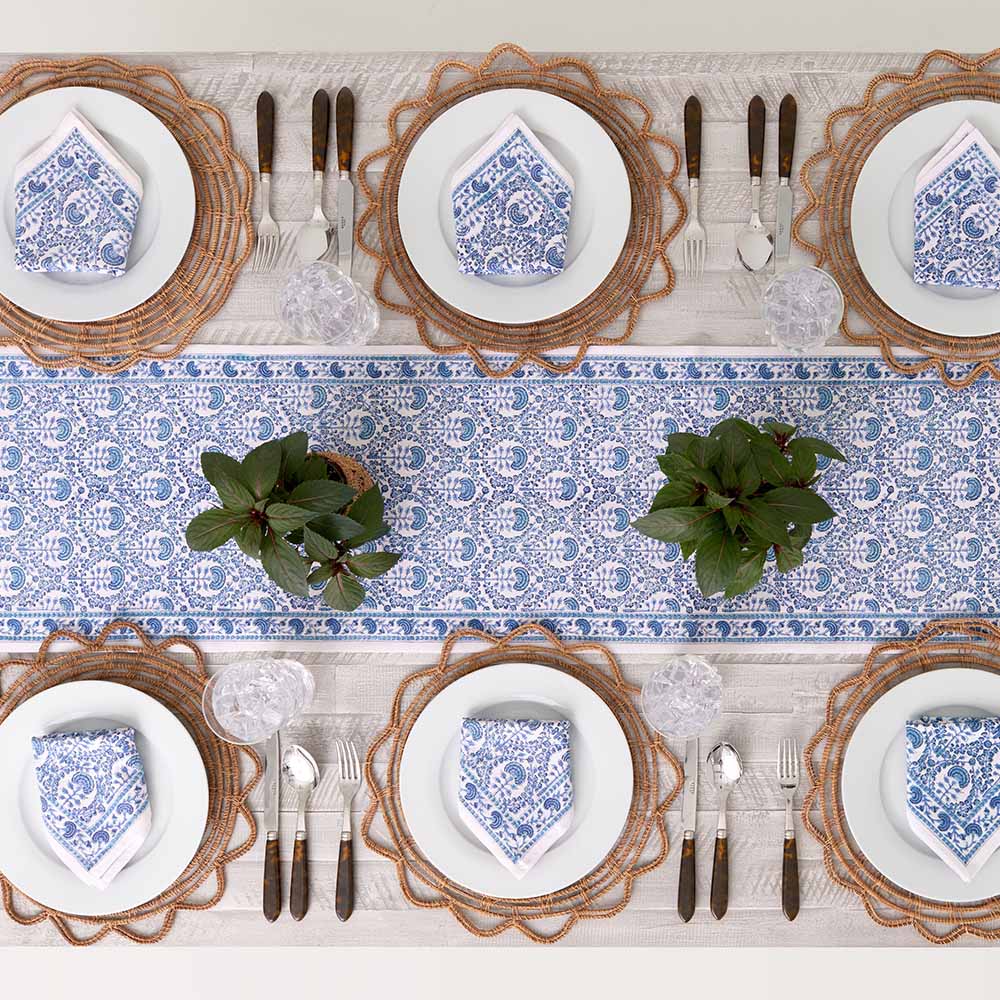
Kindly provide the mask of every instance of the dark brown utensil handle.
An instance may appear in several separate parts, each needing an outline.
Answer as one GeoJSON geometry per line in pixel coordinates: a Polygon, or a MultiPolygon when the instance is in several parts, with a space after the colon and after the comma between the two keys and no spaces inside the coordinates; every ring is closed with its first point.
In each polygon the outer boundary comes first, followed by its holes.
{"type": "Polygon", "coordinates": [[[781,101],[779,112],[778,150],[779,156],[779,177],[784,178],[790,178],[792,167],[797,119],[797,105],[794,97],[788,93],[781,101]]]}
{"type": "Polygon", "coordinates": [[[272,171],[274,134],[275,109],[273,97],[269,92],[264,91],[258,97],[256,109],[257,138],[259,173],[269,175],[272,171]]]}
{"type": "Polygon", "coordinates": [[[689,180],[699,179],[700,175],[701,150],[702,142],[702,109],[699,99],[691,95],[687,100],[684,107],[684,132],[687,174],[689,180]]]}
{"type": "Polygon", "coordinates": [[[678,889],[678,900],[677,905],[678,913],[682,920],[686,922],[690,921],[695,911],[696,905],[696,895],[695,838],[685,835],[682,845],[678,889]]]}
{"type": "Polygon", "coordinates": [[[297,832],[294,846],[290,893],[290,912],[293,918],[298,921],[302,920],[307,913],[309,902],[308,858],[307,841],[305,835],[297,832]]]}
{"type": "Polygon", "coordinates": [[[279,851],[279,841],[276,833],[269,833],[265,846],[265,856],[263,878],[263,913],[268,922],[274,922],[280,914],[281,908],[281,885],[279,851]]]}
{"type": "Polygon", "coordinates": [[[749,103],[748,112],[748,135],[749,169],[750,177],[762,177],[766,109],[763,99],[759,96],[754,96],[749,103]]]}
{"type": "Polygon", "coordinates": [[[782,878],[782,908],[786,918],[790,921],[795,919],[798,914],[800,906],[799,879],[796,842],[794,835],[785,837],[783,853],[782,878]]]}
{"type": "Polygon", "coordinates": [[[342,922],[348,920],[352,914],[354,905],[354,883],[353,876],[352,843],[350,839],[342,839],[340,845],[335,896],[335,913],[342,922]]]}
{"type": "Polygon", "coordinates": [[[728,837],[724,836],[717,836],[715,845],[710,898],[710,905],[711,911],[717,920],[721,920],[726,914],[728,907],[729,874],[728,853],[728,837]]]}
{"type": "Polygon", "coordinates": [[[352,158],[353,136],[355,104],[353,92],[348,87],[342,87],[338,93],[336,101],[336,129],[338,156],[338,167],[340,171],[350,171],[352,158]]]}
{"type": "Polygon", "coordinates": [[[313,169],[316,173],[325,171],[329,131],[329,121],[330,105],[329,96],[325,90],[317,90],[314,95],[312,105],[312,157],[313,169]]]}

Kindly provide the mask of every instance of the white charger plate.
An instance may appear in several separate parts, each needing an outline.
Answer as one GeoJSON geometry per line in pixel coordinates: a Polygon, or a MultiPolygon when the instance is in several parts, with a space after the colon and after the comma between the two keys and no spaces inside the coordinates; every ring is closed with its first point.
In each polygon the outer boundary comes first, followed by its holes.
{"type": "Polygon", "coordinates": [[[195,192],[189,164],[179,144],[157,117],[137,103],[117,93],[86,87],[68,87],[45,91],[22,100],[0,115],[0,182],[4,185],[3,224],[0,228],[0,293],[24,310],[55,321],[84,322],[105,319],[134,308],[154,295],[176,270],[190,242],[194,222],[195,192]],[[14,269],[14,170],[23,157],[49,137],[69,110],[79,110],[139,176],[144,188],[124,275],[118,276],[26,273],[14,269]]]}
{"type": "Polygon", "coordinates": [[[400,766],[400,796],[406,823],[422,853],[447,877],[474,892],[505,898],[530,898],[562,889],[588,874],[604,860],[622,832],[632,800],[633,764],[626,736],[608,706],[585,684],[554,668],[536,664],[506,663],[483,668],[454,681],[427,704],[414,724],[405,743],[400,766]],[[509,873],[467,827],[459,812],[459,762],[462,719],[467,717],[537,719],[565,719],[569,720],[574,807],[571,827],[521,880],[509,873]]]}
{"type": "Polygon", "coordinates": [[[139,906],[160,894],[180,876],[197,851],[204,834],[208,810],[208,784],[205,768],[195,743],[180,721],[156,699],[125,685],[101,681],[78,681],[57,685],[34,696],[15,709],[0,727],[0,816],[0,872],[22,892],[44,906],[66,913],[87,916],[102,916],[139,906]],[[144,767],[152,815],[152,831],[136,854],[105,891],[84,884],[60,861],[49,844],[43,823],[35,775],[31,738],[53,732],[78,731],[133,726],[144,767]]]}
{"type": "Polygon", "coordinates": [[[856,726],[845,753],[842,777],[842,795],[845,814],[852,835],[869,861],[895,884],[915,894],[944,902],[965,903],[1000,895],[1000,851],[993,856],[970,883],[963,882],[910,828],[906,813],[906,756],[905,725],[907,720],[926,715],[983,717],[1000,715],[1000,675],[972,668],[941,668],[910,678],[894,687],[876,701],[856,726]]]}
{"type": "Polygon", "coordinates": [[[631,192],[626,168],[611,138],[591,116],[572,103],[548,93],[512,87],[470,97],[442,114],[421,134],[408,155],[398,187],[398,219],[403,245],[418,274],[439,297],[469,315],[504,324],[527,324],[559,315],[587,298],[608,275],[623,249],[631,218],[631,192]],[[565,269],[559,275],[479,277],[458,272],[450,182],[456,170],[485,143],[510,113],[518,113],[574,180],[565,269]]]}
{"type": "Polygon", "coordinates": [[[915,177],[966,119],[970,120],[994,146],[1000,148],[1000,104],[988,101],[960,101],[937,104],[916,113],[896,125],[876,146],[864,164],[857,180],[851,208],[851,235],[858,263],[874,292],[900,316],[929,331],[958,337],[981,337],[1000,330],[1000,301],[995,290],[922,285],[913,282],[913,250],[914,234],[913,205],[915,177]]]}

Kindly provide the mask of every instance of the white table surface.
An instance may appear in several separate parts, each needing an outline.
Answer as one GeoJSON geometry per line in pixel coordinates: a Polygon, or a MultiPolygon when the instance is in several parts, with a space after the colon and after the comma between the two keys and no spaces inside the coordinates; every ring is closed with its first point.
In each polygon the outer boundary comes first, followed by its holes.
{"type": "MultiPolygon", "coordinates": [[[[723,714],[703,742],[724,736],[741,748],[748,773],[730,798],[730,909],[721,923],[707,912],[716,798],[703,768],[699,817],[698,913],[687,926],[675,916],[680,802],[670,812],[669,829],[675,848],[662,868],[637,882],[632,902],[618,918],[578,923],[563,945],[699,945],[916,946],[924,942],[913,932],[880,928],[867,917],[857,897],[828,881],[818,844],[802,830],[798,840],[802,909],[795,923],[786,922],[779,907],[784,804],[774,782],[777,738],[792,735],[804,745],[820,724],[828,692],[837,681],[859,669],[864,654],[833,649],[814,655],[794,650],[764,655],[742,648],[711,656],[724,676],[723,714]]],[[[796,166],[819,145],[824,119],[833,109],[858,100],[871,76],[889,67],[909,70],[919,61],[917,55],[772,54],[596,54],[589,57],[607,85],[636,93],[654,109],[657,126],[681,143],[682,106],[689,93],[699,95],[704,111],[701,205],[709,240],[706,275],[697,281],[680,277],[674,294],[644,310],[633,345],[766,345],[758,308],[766,278],[731,267],[733,234],[748,214],[745,112],[750,95],[761,93],[769,109],[762,215],[773,224],[776,182],[776,111],[782,95],[791,91],[799,102],[796,166]]],[[[335,736],[350,738],[365,747],[384,724],[392,696],[403,676],[431,660],[426,654],[383,647],[367,653],[294,651],[313,668],[319,688],[311,714],[286,734],[311,750],[325,770],[310,811],[311,907],[307,919],[298,925],[286,913],[272,926],[260,916],[263,841],[227,870],[227,893],[214,910],[180,914],[164,945],[482,945],[445,912],[413,909],[404,901],[392,865],[374,855],[356,837],[356,909],[351,921],[341,925],[333,911],[340,814],[333,769],[335,736]]],[[[164,63],[194,96],[216,104],[228,114],[241,154],[256,167],[254,107],[260,89],[272,91],[278,108],[272,206],[285,234],[278,270],[270,276],[243,271],[225,307],[199,334],[196,343],[247,345],[285,342],[275,308],[296,227],[311,214],[310,103],[315,88],[351,85],[357,99],[355,160],[384,142],[386,115],[395,101],[421,92],[441,53],[367,54],[182,54],[120,58],[164,63]]],[[[0,945],[58,945],[62,939],[49,927],[21,928],[0,914],[0,945]]],[[[407,345],[419,342],[411,320],[386,312],[378,343],[407,345]]],[[[284,885],[287,893],[295,819],[291,794],[285,793],[281,824],[284,885]]],[[[648,647],[621,658],[627,677],[639,683],[658,662],[648,647]]],[[[356,250],[355,276],[370,286],[375,265],[356,250]]],[[[494,946],[524,944],[522,936],[510,933],[488,943],[494,946]]],[[[212,654],[208,662],[216,668],[235,654],[212,654]]],[[[330,211],[336,206],[332,178],[325,193],[330,211]]],[[[368,800],[363,791],[354,801],[358,819],[368,800]]],[[[263,799],[258,789],[252,800],[258,819],[263,799]]],[[[17,59],[1,56],[0,71],[17,59]]]]}

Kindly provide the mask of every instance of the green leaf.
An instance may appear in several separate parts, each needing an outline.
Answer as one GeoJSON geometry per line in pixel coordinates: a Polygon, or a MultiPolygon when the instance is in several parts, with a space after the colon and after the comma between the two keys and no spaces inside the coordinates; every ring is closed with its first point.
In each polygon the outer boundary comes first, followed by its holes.
{"type": "Polygon", "coordinates": [[[727,585],[724,596],[730,598],[753,589],[760,581],[762,577],[766,559],[766,550],[743,553],[743,560],[733,577],[727,585]]]}
{"type": "Polygon", "coordinates": [[[306,552],[313,560],[320,562],[331,560],[339,560],[340,552],[335,542],[318,533],[311,525],[304,528],[303,538],[306,552]]]}
{"type": "Polygon", "coordinates": [[[201,465],[204,476],[216,490],[224,507],[233,511],[246,511],[252,507],[254,499],[242,479],[241,465],[230,457],[218,452],[206,452],[201,455],[201,465]]]}
{"type": "Polygon", "coordinates": [[[695,434],[687,432],[676,432],[668,435],[668,450],[679,455],[687,456],[690,448],[695,442],[699,440],[699,436],[695,434]]]}
{"type": "Polygon", "coordinates": [[[300,482],[316,480],[325,480],[329,478],[330,468],[325,458],[319,455],[309,455],[303,463],[299,471],[298,477],[300,482]]]}
{"type": "Polygon", "coordinates": [[[344,541],[349,538],[355,537],[364,532],[364,527],[352,518],[339,514],[325,514],[317,517],[310,524],[310,528],[315,532],[322,535],[329,541],[335,542],[344,541]]]}
{"type": "Polygon", "coordinates": [[[362,553],[347,559],[347,565],[355,575],[365,578],[375,578],[385,574],[394,567],[401,557],[399,553],[379,552],[373,553],[362,553]]]}
{"type": "Polygon", "coordinates": [[[323,591],[323,598],[327,604],[337,610],[347,612],[355,610],[364,600],[365,592],[361,584],[351,576],[342,572],[332,578],[323,591]]]}
{"type": "Polygon", "coordinates": [[[704,486],[710,491],[721,492],[723,487],[718,477],[711,470],[698,466],[694,466],[690,474],[693,479],[704,486]]]}
{"type": "Polygon", "coordinates": [[[319,513],[331,513],[338,512],[345,508],[355,495],[355,490],[345,484],[326,480],[308,480],[296,486],[287,499],[289,503],[319,513]]]}
{"type": "Polygon", "coordinates": [[[657,540],[669,542],[698,541],[711,531],[714,525],[721,525],[722,519],[716,511],[706,507],[680,507],[655,511],[632,522],[632,526],[641,533],[657,540]]]}
{"type": "Polygon", "coordinates": [[[712,435],[721,438],[730,431],[735,430],[742,434],[745,440],[749,441],[759,437],[761,432],[752,424],[739,418],[726,418],[715,425],[712,431],[712,435]]]}
{"type": "Polygon", "coordinates": [[[235,536],[238,545],[245,554],[255,559],[259,558],[263,533],[260,524],[252,520],[243,525],[235,536]]]}
{"type": "Polygon", "coordinates": [[[696,551],[698,542],[695,540],[687,540],[679,543],[680,548],[683,560],[687,560],[696,551]]]}
{"type": "Polygon", "coordinates": [[[304,533],[302,528],[299,528],[284,535],[285,540],[294,546],[302,545],[304,538],[304,533]]]}
{"type": "Polygon", "coordinates": [[[831,459],[843,462],[847,461],[846,457],[836,448],[832,445],[819,439],[811,437],[804,437],[796,439],[796,444],[804,445],[810,449],[817,455],[822,455],[831,459]]]}
{"type": "Polygon", "coordinates": [[[194,551],[206,551],[214,549],[229,541],[249,519],[246,512],[234,512],[216,508],[211,508],[194,517],[188,525],[185,534],[188,546],[194,551]]]}
{"type": "Polygon", "coordinates": [[[770,433],[776,437],[784,438],[786,441],[794,435],[797,430],[796,426],[785,423],[774,421],[768,421],[763,425],[770,433]]]}
{"type": "Polygon", "coordinates": [[[743,516],[739,507],[731,504],[721,509],[723,516],[728,527],[731,532],[735,532],[742,521],[743,516]]]}
{"type": "Polygon", "coordinates": [[[345,545],[350,549],[356,549],[369,542],[377,540],[389,534],[391,529],[388,523],[382,522],[377,528],[365,530],[360,534],[344,540],[345,545]]]}
{"type": "MultiPolygon", "coordinates": [[[[722,429],[718,434],[718,438],[720,445],[720,460],[723,465],[728,464],[737,470],[749,453],[749,440],[745,432],[737,426],[730,424],[722,429]]],[[[720,430],[717,426],[716,431],[720,430]]]]}
{"type": "Polygon", "coordinates": [[[763,481],[773,485],[780,486],[786,482],[790,471],[790,466],[788,461],[773,441],[764,436],[760,436],[750,444],[751,452],[758,474],[763,481]]]}
{"type": "Polygon", "coordinates": [[[662,473],[672,479],[683,477],[691,477],[695,468],[694,464],[688,457],[675,453],[669,453],[658,456],[657,460],[662,473]]]}
{"type": "Polygon", "coordinates": [[[789,532],[789,536],[792,546],[801,550],[807,544],[811,537],[812,533],[812,525],[808,524],[794,524],[789,532]]]}
{"type": "Polygon", "coordinates": [[[652,502],[651,511],[657,510],[669,507],[684,506],[693,506],[695,502],[701,495],[701,491],[691,479],[682,478],[677,480],[673,480],[659,489],[652,502]]]}
{"type": "Polygon", "coordinates": [[[742,496],[750,498],[760,487],[762,481],[755,460],[751,454],[738,469],[738,487],[742,496]]]}
{"type": "Polygon", "coordinates": [[[261,561],[268,576],[280,587],[284,590],[300,596],[308,596],[308,587],[306,581],[306,573],[307,565],[295,548],[269,530],[263,537],[261,545],[261,561]]]}
{"type": "Polygon", "coordinates": [[[243,480],[258,501],[271,494],[277,481],[281,466],[282,450],[280,441],[275,440],[266,442],[254,449],[244,458],[241,468],[243,480]]]}
{"type": "Polygon", "coordinates": [[[348,512],[351,518],[363,525],[369,530],[376,529],[382,524],[384,517],[384,501],[381,491],[377,485],[373,485],[353,501],[348,512]]]}
{"type": "Polygon", "coordinates": [[[714,509],[721,509],[729,505],[733,502],[733,498],[724,496],[711,491],[709,491],[705,496],[706,505],[714,509]]]}
{"type": "Polygon", "coordinates": [[[333,575],[333,565],[329,562],[325,562],[314,569],[307,577],[307,582],[310,586],[330,579],[333,575]]]}
{"type": "Polygon", "coordinates": [[[292,489],[299,480],[299,475],[308,452],[308,436],[306,432],[299,431],[287,436],[280,441],[281,449],[281,464],[279,477],[286,490],[292,489]]]}
{"type": "Polygon", "coordinates": [[[775,548],[776,564],[779,572],[786,573],[795,568],[802,565],[803,561],[803,552],[795,547],[779,546],[775,548]]]}
{"type": "Polygon", "coordinates": [[[793,440],[789,445],[789,452],[791,456],[791,462],[790,481],[801,484],[805,484],[812,479],[816,472],[816,454],[810,447],[801,440],[793,440]]]}
{"type": "Polygon", "coordinates": [[[769,545],[774,544],[786,545],[790,544],[787,527],[788,521],[784,519],[781,514],[764,503],[759,497],[741,504],[743,516],[742,526],[749,535],[769,545]]]}
{"type": "Polygon", "coordinates": [[[696,552],[696,578],[702,595],[707,597],[724,590],[739,567],[741,547],[736,538],[724,527],[719,530],[714,530],[705,536],[698,545],[696,552]]]}
{"type": "Polygon", "coordinates": [[[265,515],[269,526],[273,532],[283,535],[301,527],[320,516],[315,512],[293,504],[276,502],[269,505],[266,510],[265,515]]]}
{"type": "Polygon", "coordinates": [[[810,490],[792,487],[784,487],[770,491],[761,497],[762,502],[781,517],[785,523],[812,524],[828,520],[836,516],[831,507],[819,496],[810,490]]]}
{"type": "Polygon", "coordinates": [[[718,439],[714,437],[698,437],[690,446],[687,453],[688,457],[701,469],[707,469],[714,465],[721,455],[721,445],[718,439]]]}

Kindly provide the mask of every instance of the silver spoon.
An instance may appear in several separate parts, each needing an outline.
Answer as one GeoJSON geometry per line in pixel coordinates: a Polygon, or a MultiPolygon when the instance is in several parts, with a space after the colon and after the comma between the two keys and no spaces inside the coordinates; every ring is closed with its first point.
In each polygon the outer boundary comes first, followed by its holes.
{"type": "Polygon", "coordinates": [[[751,195],[751,213],[749,221],[738,233],[736,239],[737,257],[747,270],[753,272],[764,268],[773,255],[773,237],[760,220],[760,200],[765,128],[765,106],[761,97],[754,96],[748,107],[748,142],[751,195]]]}
{"type": "Polygon", "coordinates": [[[722,919],[728,908],[728,894],[729,878],[727,828],[727,818],[726,811],[729,794],[742,778],[744,768],[739,753],[730,743],[720,742],[714,746],[708,755],[707,761],[712,767],[719,798],[719,807],[717,831],[710,896],[711,910],[716,919],[722,919]]]}
{"type": "Polygon", "coordinates": [[[298,810],[290,892],[290,913],[295,920],[302,920],[308,910],[309,898],[307,839],[306,828],[306,810],[310,795],[318,783],[320,770],[314,758],[302,747],[296,744],[291,744],[285,748],[282,754],[282,772],[287,780],[295,787],[298,797],[298,810]]]}

